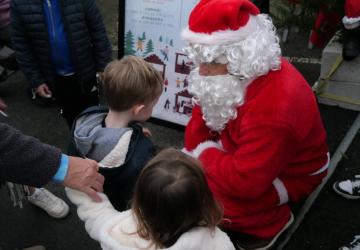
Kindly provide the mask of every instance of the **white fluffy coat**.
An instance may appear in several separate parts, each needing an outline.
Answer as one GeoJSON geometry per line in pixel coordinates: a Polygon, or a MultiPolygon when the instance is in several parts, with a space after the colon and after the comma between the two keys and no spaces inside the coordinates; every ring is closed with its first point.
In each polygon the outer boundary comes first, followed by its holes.
{"type": "MultiPolygon", "coordinates": [[[[148,248],[151,244],[149,241],[143,239],[136,233],[137,225],[131,210],[120,212],[114,209],[105,194],[98,194],[102,197],[102,202],[98,203],[92,201],[86,194],[72,189],[66,188],[67,195],[72,202],[78,206],[77,212],[81,220],[85,221],[85,227],[90,236],[101,244],[102,249],[107,250],[113,250],[156,249],[152,246],[148,248]]],[[[168,248],[162,249],[177,250],[235,250],[235,249],[228,236],[218,228],[213,232],[204,227],[197,227],[185,233],[179,238],[175,244],[168,248]]]]}

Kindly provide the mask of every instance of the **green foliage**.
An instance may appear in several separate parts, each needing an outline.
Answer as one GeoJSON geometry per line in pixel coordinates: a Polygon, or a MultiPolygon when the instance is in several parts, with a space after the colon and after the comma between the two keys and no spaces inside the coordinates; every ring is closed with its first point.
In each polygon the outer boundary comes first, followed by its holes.
{"type": "Polygon", "coordinates": [[[277,28],[280,29],[286,27],[291,27],[295,26],[301,29],[309,30],[313,27],[317,13],[318,13],[321,8],[327,12],[338,12],[341,17],[343,14],[343,8],[345,0],[297,0],[296,4],[292,3],[287,0],[270,0],[271,7],[271,11],[270,15],[272,18],[277,28]]]}
{"type": "Polygon", "coordinates": [[[146,44],[146,48],[144,54],[144,56],[155,51],[154,50],[152,39],[149,39],[147,43],[146,44]]]}

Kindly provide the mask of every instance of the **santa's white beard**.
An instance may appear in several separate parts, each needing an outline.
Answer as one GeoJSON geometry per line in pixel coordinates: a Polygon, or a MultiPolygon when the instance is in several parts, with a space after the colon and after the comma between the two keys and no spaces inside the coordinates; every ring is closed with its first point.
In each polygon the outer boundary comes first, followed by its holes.
{"type": "Polygon", "coordinates": [[[219,131],[223,130],[229,120],[237,118],[237,108],[244,103],[246,88],[251,81],[250,79],[241,80],[237,77],[232,75],[200,76],[197,68],[190,73],[189,80],[190,84],[189,88],[189,92],[194,95],[194,100],[196,104],[200,105],[203,115],[207,127],[214,131],[219,131]]]}

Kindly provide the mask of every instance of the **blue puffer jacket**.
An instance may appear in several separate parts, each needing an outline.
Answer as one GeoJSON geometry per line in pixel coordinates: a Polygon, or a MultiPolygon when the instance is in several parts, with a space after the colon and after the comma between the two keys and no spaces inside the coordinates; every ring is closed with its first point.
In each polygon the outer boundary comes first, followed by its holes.
{"type": "MultiPolygon", "coordinates": [[[[59,0],[63,16],[63,20],[76,72],[80,83],[87,82],[95,77],[96,71],[102,71],[106,65],[111,59],[112,52],[110,43],[106,35],[105,27],[100,13],[95,3],[95,0],[59,0]]],[[[11,0],[11,33],[13,46],[17,54],[17,58],[21,68],[28,79],[31,87],[36,87],[43,83],[47,83],[51,86],[54,81],[55,72],[51,62],[51,58],[49,38],[46,24],[43,6],[43,0],[11,0]]],[[[83,86],[82,87],[88,88],[91,86],[83,86]]]]}

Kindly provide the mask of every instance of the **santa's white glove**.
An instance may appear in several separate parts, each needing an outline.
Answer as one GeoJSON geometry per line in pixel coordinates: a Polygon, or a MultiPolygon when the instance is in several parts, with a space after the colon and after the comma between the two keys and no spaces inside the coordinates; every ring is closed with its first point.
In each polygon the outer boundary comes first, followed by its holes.
{"type": "Polygon", "coordinates": [[[184,148],[181,150],[182,152],[195,158],[199,158],[202,152],[209,148],[216,148],[222,151],[224,151],[223,147],[221,143],[221,141],[215,142],[216,141],[212,141],[208,140],[210,141],[205,141],[199,144],[193,151],[189,151],[185,148],[184,148]]]}

